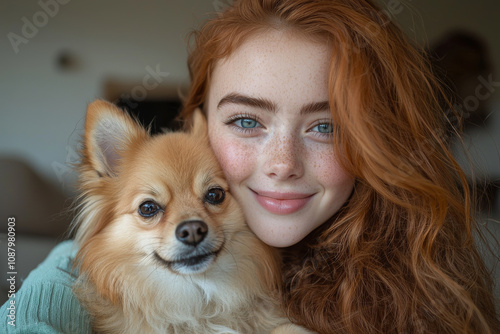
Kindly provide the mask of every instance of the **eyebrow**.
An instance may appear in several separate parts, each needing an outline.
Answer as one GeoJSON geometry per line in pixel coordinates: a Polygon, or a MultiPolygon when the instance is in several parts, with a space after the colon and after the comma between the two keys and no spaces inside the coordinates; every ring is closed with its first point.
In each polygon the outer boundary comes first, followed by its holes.
{"type": "MultiPolygon", "coordinates": [[[[266,110],[275,113],[277,109],[277,105],[268,99],[252,97],[235,93],[229,93],[220,100],[217,106],[217,109],[220,109],[223,105],[228,104],[238,104],[257,108],[266,110]]],[[[318,102],[315,102],[303,105],[300,110],[300,114],[310,114],[310,113],[327,111],[330,109],[328,101],[322,101],[318,102]]]]}
{"type": "Polygon", "coordinates": [[[217,109],[221,108],[225,104],[239,104],[266,110],[273,112],[275,112],[277,109],[276,105],[272,102],[266,99],[262,98],[257,98],[239,94],[235,93],[230,93],[225,96],[220,100],[218,104],[217,109]]]}
{"type": "Polygon", "coordinates": [[[311,114],[309,113],[328,111],[330,110],[329,102],[327,101],[323,101],[319,102],[316,102],[307,104],[302,107],[300,111],[301,114],[311,114]]]}

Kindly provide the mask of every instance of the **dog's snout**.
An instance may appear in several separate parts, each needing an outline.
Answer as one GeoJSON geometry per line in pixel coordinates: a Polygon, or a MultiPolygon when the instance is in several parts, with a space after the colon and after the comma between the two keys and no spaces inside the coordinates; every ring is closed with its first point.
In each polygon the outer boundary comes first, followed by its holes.
{"type": "Polygon", "coordinates": [[[177,239],[186,245],[195,246],[202,242],[206,236],[208,232],[208,226],[203,221],[197,220],[190,221],[186,221],[181,223],[177,226],[175,234],[177,239]]]}

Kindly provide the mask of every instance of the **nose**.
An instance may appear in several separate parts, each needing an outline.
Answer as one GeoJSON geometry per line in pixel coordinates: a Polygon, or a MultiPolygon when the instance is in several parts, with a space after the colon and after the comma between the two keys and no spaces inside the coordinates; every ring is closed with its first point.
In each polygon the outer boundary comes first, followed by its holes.
{"type": "Polygon", "coordinates": [[[175,235],[178,240],[187,245],[191,246],[195,246],[202,242],[206,236],[208,232],[208,226],[203,221],[197,220],[193,220],[191,221],[185,221],[179,224],[176,228],[175,235]]]}
{"type": "Polygon", "coordinates": [[[294,179],[302,177],[304,173],[303,150],[297,139],[293,136],[288,136],[278,137],[268,143],[264,157],[266,160],[264,163],[265,169],[265,173],[271,178],[278,180],[285,180],[294,179]]]}

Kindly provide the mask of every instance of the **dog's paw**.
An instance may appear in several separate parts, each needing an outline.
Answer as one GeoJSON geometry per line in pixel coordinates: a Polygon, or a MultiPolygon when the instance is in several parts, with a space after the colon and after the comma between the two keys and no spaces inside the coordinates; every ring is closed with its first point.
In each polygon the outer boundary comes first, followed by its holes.
{"type": "Polygon", "coordinates": [[[281,325],[273,330],[270,334],[316,334],[316,333],[305,328],[294,324],[283,324],[285,325],[281,325]]]}

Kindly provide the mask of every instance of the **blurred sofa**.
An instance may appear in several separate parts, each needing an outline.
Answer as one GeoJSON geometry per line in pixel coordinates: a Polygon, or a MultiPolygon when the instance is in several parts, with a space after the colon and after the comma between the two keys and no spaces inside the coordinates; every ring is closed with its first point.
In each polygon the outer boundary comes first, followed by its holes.
{"type": "Polygon", "coordinates": [[[0,156],[0,220],[0,264],[1,271],[0,290],[0,305],[7,299],[8,283],[6,279],[8,270],[7,239],[8,218],[15,218],[15,256],[16,284],[17,290],[31,270],[35,268],[48,254],[56,244],[67,238],[67,232],[72,219],[72,214],[70,208],[72,201],[71,197],[63,192],[60,186],[53,184],[44,178],[23,159],[12,156],[0,156]]]}

